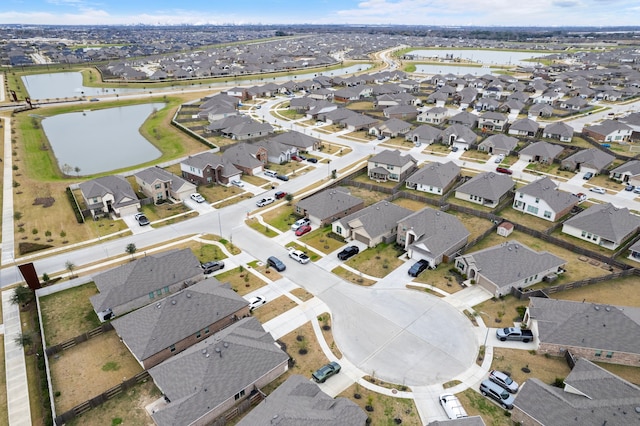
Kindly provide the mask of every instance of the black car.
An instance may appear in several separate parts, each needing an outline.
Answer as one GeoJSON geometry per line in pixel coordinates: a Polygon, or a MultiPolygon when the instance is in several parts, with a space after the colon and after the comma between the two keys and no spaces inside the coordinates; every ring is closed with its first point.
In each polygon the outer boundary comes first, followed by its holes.
{"type": "Polygon", "coordinates": [[[429,266],[429,264],[427,260],[422,259],[417,262],[409,269],[408,274],[413,277],[416,277],[422,272],[429,266]]]}
{"type": "Polygon", "coordinates": [[[355,255],[359,253],[359,249],[357,246],[353,245],[354,246],[349,246],[344,249],[340,252],[338,253],[337,257],[341,260],[346,260],[355,255]]]}
{"type": "Polygon", "coordinates": [[[311,157],[310,157],[305,160],[311,163],[316,163],[318,162],[317,158],[311,157]]]}
{"type": "Polygon", "coordinates": [[[279,272],[283,271],[286,269],[286,265],[280,260],[274,256],[270,256],[267,260],[267,262],[268,266],[272,267],[278,271],[279,272]]]}

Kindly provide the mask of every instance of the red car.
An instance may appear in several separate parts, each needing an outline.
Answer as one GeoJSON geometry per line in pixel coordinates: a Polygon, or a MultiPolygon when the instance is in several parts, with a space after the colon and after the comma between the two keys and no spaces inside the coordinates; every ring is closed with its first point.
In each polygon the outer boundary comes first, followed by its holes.
{"type": "Polygon", "coordinates": [[[286,197],[287,193],[283,191],[279,191],[274,194],[274,195],[276,199],[281,199],[285,197],[286,197]]]}
{"type": "Polygon", "coordinates": [[[301,236],[311,231],[311,226],[307,225],[303,225],[296,230],[295,233],[296,236],[301,236]]]}
{"type": "Polygon", "coordinates": [[[300,162],[301,161],[303,161],[302,158],[301,158],[296,155],[292,155],[291,158],[292,160],[300,162]]]}
{"type": "Polygon", "coordinates": [[[510,174],[514,173],[510,169],[502,167],[497,167],[496,170],[496,172],[506,174],[512,175],[510,174]]]}

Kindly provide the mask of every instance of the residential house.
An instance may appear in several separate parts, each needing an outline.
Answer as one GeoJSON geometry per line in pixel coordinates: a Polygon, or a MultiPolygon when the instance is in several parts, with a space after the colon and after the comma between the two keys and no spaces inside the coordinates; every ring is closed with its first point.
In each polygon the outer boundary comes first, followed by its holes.
{"type": "Polygon", "coordinates": [[[589,426],[615,425],[630,426],[640,423],[640,415],[637,409],[640,404],[640,387],[583,358],[579,358],[564,382],[564,387],[559,387],[547,384],[536,378],[527,379],[515,399],[511,417],[512,421],[523,426],[538,425],[567,425],[571,424],[589,426]]]}
{"type": "Polygon", "coordinates": [[[593,361],[635,366],[637,367],[640,356],[640,307],[614,306],[604,304],[531,297],[523,322],[538,334],[540,352],[563,357],[568,349],[575,357],[588,359],[593,361]]]}
{"type": "Polygon", "coordinates": [[[631,140],[638,140],[640,137],[640,112],[635,112],[619,118],[618,121],[628,126],[632,129],[631,140]]]}
{"type": "Polygon", "coordinates": [[[585,126],[583,129],[583,133],[588,136],[599,142],[622,142],[630,140],[633,129],[629,126],[617,120],[603,120],[600,124],[589,126],[585,126]]]}
{"type": "Polygon", "coordinates": [[[289,356],[277,346],[273,338],[262,326],[256,318],[250,317],[242,319],[150,369],[149,373],[166,401],[151,416],[158,426],[191,425],[215,424],[217,420],[239,403],[243,403],[256,392],[286,372],[288,368],[289,356]]]}
{"type": "Polygon", "coordinates": [[[478,127],[484,131],[489,131],[502,132],[507,124],[507,118],[504,114],[497,112],[489,111],[482,114],[479,118],[478,127]]]}
{"type": "Polygon", "coordinates": [[[640,262],[640,240],[639,240],[630,247],[629,248],[630,252],[629,256],[629,259],[639,262],[640,262]]]}
{"type": "Polygon", "coordinates": [[[423,123],[427,123],[437,125],[444,123],[447,119],[449,110],[443,107],[433,107],[423,112],[417,116],[417,121],[423,123]]]}
{"type": "Polygon", "coordinates": [[[414,120],[418,115],[418,110],[414,106],[410,105],[398,105],[385,108],[383,111],[383,115],[388,118],[393,118],[403,120],[414,120]]]}
{"type": "Polygon", "coordinates": [[[333,232],[343,237],[358,241],[363,243],[370,247],[374,247],[380,243],[389,243],[396,240],[397,226],[398,222],[412,213],[412,211],[393,203],[385,201],[381,201],[334,222],[333,221],[332,228],[333,232]]]}
{"type": "Polygon", "coordinates": [[[627,183],[636,186],[640,186],[640,160],[630,160],[617,167],[610,171],[609,177],[613,179],[622,183],[627,183]]]}
{"type": "Polygon", "coordinates": [[[237,321],[238,319],[249,315],[249,304],[245,299],[232,290],[228,284],[223,284],[212,278],[197,283],[185,289],[169,295],[151,304],[111,321],[117,334],[143,368],[148,369],[175,355],[237,321]]]}
{"type": "MultiPolygon", "coordinates": [[[[487,97],[483,97],[478,100],[475,104],[475,109],[478,111],[494,111],[498,110],[500,106],[500,102],[494,98],[487,97]]],[[[479,127],[483,127],[481,123],[479,123],[479,127]]]]}
{"type": "Polygon", "coordinates": [[[519,153],[519,158],[531,162],[536,162],[548,164],[551,164],[556,157],[563,151],[563,147],[543,141],[539,141],[531,144],[522,149],[519,153]]]}
{"type": "Polygon", "coordinates": [[[438,90],[428,95],[427,100],[426,98],[426,103],[433,104],[437,107],[444,107],[449,99],[449,97],[448,93],[438,90]]]}
{"type": "Polygon", "coordinates": [[[451,125],[459,124],[467,127],[471,129],[477,127],[479,119],[477,115],[464,111],[462,111],[448,119],[448,123],[451,125]]]}
{"type": "Polygon", "coordinates": [[[539,117],[548,118],[552,116],[554,112],[554,110],[552,106],[546,103],[536,103],[529,108],[528,113],[528,117],[539,117]]]}
{"type": "Polygon", "coordinates": [[[222,129],[221,130],[221,134],[225,137],[235,140],[245,140],[263,137],[275,132],[271,124],[264,122],[264,123],[251,120],[251,121],[244,122],[222,129]]]}
{"type": "Polygon", "coordinates": [[[517,138],[503,134],[496,134],[490,136],[483,141],[478,145],[478,151],[485,151],[492,155],[501,154],[507,157],[516,147],[518,142],[517,138]]]}
{"type": "Polygon", "coordinates": [[[318,115],[317,119],[331,125],[332,124],[340,124],[344,120],[351,117],[358,115],[357,113],[351,110],[344,108],[338,108],[338,109],[321,114],[318,115]]]}
{"type": "Polygon", "coordinates": [[[579,201],[578,197],[573,194],[559,190],[557,184],[548,177],[543,177],[524,186],[516,190],[514,199],[513,208],[519,211],[547,220],[554,222],[569,213],[573,207],[577,205],[579,201]]]}
{"type": "Polygon", "coordinates": [[[93,280],[99,293],[89,298],[95,311],[102,321],[128,312],[154,302],[163,297],[194,284],[204,278],[203,271],[200,263],[190,249],[168,251],[156,254],[150,254],[93,276],[93,280]]]}
{"type": "Polygon", "coordinates": [[[124,177],[116,175],[111,175],[97,178],[83,182],[78,185],[87,208],[94,218],[103,215],[109,215],[113,214],[118,217],[135,214],[140,209],[140,202],[129,182],[124,177]]]}
{"type": "Polygon", "coordinates": [[[523,118],[515,121],[509,126],[508,134],[519,136],[535,137],[540,125],[536,122],[527,118],[523,118]]]}
{"type": "Polygon", "coordinates": [[[405,137],[407,140],[412,142],[418,146],[423,145],[421,144],[429,145],[437,141],[440,137],[441,131],[438,129],[427,124],[423,124],[415,129],[408,132],[405,137]]]}
{"type": "Polygon", "coordinates": [[[284,145],[273,139],[269,138],[261,141],[256,144],[258,146],[265,147],[267,154],[267,159],[269,163],[278,164],[282,164],[291,161],[291,156],[297,154],[297,148],[293,146],[289,145],[284,145]]]}
{"type": "Polygon", "coordinates": [[[584,108],[588,107],[588,101],[584,98],[579,96],[575,96],[565,100],[560,100],[560,108],[567,109],[574,111],[579,111],[584,108]]]}
{"type": "Polygon", "coordinates": [[[379,135],[384,135],[382,136],[393,138],[406,135],[411,129],[411,124],[405,121],[396,118],[392,118],[371,128],[369,131],[370,134],[379,135]]]}
{"type": "Polygon", "coordinates": [[[229,185],[232,180],[241,179],[242,171],[234,166],[228,158],[224,156],[214,154],[210,151],[187,157],[187,158],[181,161],[180,165],[183,178],[198,185],[206,185],[214,183],[225,185],[229,185]]]}
{"type": "Polygon", "coordinates": [[[603,247],[611,250],[615,250],[636,233],[640,227],[640,217],[632,213],[626,208],[619,208],[610,203],[605,203],[601,204],[596,204],[592,206],[564,222],[562,232],[572,236],[603,247]]]}
{"type": "Polygon", "coordinates": [[[231,96],[227,94],[220,93],[203,99],[203,102],[198,107],[198,118],[205,118],[211,122],[230,116],[238,115],[238,110],[237,110],[239,102],[238,97],[243,97],[243,93],[238,96],[231,96]]]}
{"type": "Polygon", "coordinates": [[[332,398],[321,390],[318,385],[301,375],[292,375],[238,422],[237,426],[273,426],[275,418],[278,423],[292,425],[302,425],[311,423],[316,426],[365,426],[368,416],[357,404],[344,397],[332,398]]]}
{"type": "Polygon", "coordinates": [[[442,195],[455,184],[460,173],[460,167],[452,161],[445,163],[434,162],[425,165],[406,179],[406,187],[420,191],[435,194],[442,195]]]}
{"type": "Polygon", "coordinates": [[[295,147],[299,151],[308,151],[317,150],[322,142],[318,139],[310,136],[296,131],[289,131],[280,133],[273,137],[271,139],[280,143],[281,144],[290,146],[295,147]]]}
{"type": "Polygon", "coordinates": [[[346,188],[338,187],[324,190],[298,201],[295,206],[295,210],[296,214],[309,218],[313,224],[322,227],[364,208],[364,201],[357,197],[351,195],[346,188]]]}
{"type": "Polygon", "coordinates": [[[591,172],[594,174],[598,174],[615,160],[614,156],[596,148],[591,148],[589,149],[581,150],[570,156],[562,160],[561,165],[562,169],[580,172],[591,172]]]}
{"type": "Polygon", "coordinates": [[[440,137],[444,145],[453,146],[466,150],[476,144],[478,137],[469,127],[459,124],[455,124],[448,127],[442,131],[440,137]]]}
{"type": "Polygon", "coordinates": [[[512,240],[501,244],[471,253],[462,255],[455,258],[455,266],[462,274],[475,281],[477,285],[487,290],[496,297],[509,294],[512,288],[525,288],[542,281],[545,276],[560,272],[566,261],[548,252],[537,252],[515,240],[512,240]]]}
{"type": "Polygon", "coordinates": [[[417,162],[410,154],[404,155],[398,150],[385,150],[369,158],[367,167],[369,179],[380,181],[389,181],[401,182],[415,169],[417,162]]]}
{"type": "Polygon", "coordinates": [[[513,116],[517,117],[524,108],[526,104],[516,99],[509,99],[500,106],[499,111],[506,112],[513,116]]]}
{"type": "Polygon", "coordinates": [[[368,130],[380,121],[364,114],[355,114],[347,117],[339,122],[341,125],[351,131],[368,130]]]}
{"type": "Polygon", "coordinates": [[[574,131],[572,127],[567,124],[563,122],[557,122],[546,125],[543,129],[543,137],[550,139],[556,139],[565,142],[571,142],[572,140],[574,131]]]}
{"type": "Polygon", "coordinates": [[[163,201],[183,201],[196,191],[196,185],[185,180],[157,166],[154,166],[135,173],[135,179],[141,190],[146,196],[152,199],[157,203],[163,201]]]}
{"type": "Polygon", "coordinates": [[[344,87],[346,88],[339,89],[334,92],[334,100],[337,102],[344,102],[355,101],[372,96],[373,92],[372,87],[368,86],[363,86],[357,85],[359,86],[344,87]]]}
{"type": "Polygon", "coordinates": [[[441,262],[445,261],[466,245],[470,233],[456,216],[428,207],[411,214],[398,222],[396,243],[403,246],[409,258],[427,260],[431,269],[436,268],[441,262]]]}
{"type": "Polygon", "coordinates": [[[262,171],[268,162],[268,154],[266,148],[257,145],[245,143],[239,143],[231,146],[231,147],[224,151],[223,156],[226,159],[235,167],[240,170],[245,174],[250,175],[256,174],[262,171]]]}
{"type": "Polygon", "coordinates": [[[456,188],[455,197],[464,200],[489,207],[496,207],[509,193],[511,189],[515,186],[515,182],[507,175],[490,172],[484,172],[475,176],[463,184],[456,188]]]}

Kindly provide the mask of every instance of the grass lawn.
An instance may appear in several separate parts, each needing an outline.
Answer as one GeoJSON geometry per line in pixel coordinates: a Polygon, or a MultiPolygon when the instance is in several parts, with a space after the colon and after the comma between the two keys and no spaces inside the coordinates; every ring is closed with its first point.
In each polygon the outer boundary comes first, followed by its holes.
{"type": "Polygon", "coordinates": [[[306,244],[326,254],[328,254],[336,250],[345,244],[344,240],[338,240],[328,236],[328,234],[333,232],[331,226],[328,226],[314,230],[298,239],[300,244],[306,244]]]}
{"type": "Polygon", "coordinates": [[[467,412],[468,416],[481,416],[487,425],[496,426],[511,426],[512,424],[510,418],[505,415],[506,410],[503,409],[475,390],[471,389],[468,389],[456,395],[457,396],[467,412]]]}
{"type": "Polygon", "coordinates": [[[614,180],[610,179],[607,174],[598,174],[591,178],[588,182],[590,185],[602,187],[608,190],[617,192],[624,189],[626,185],[614,180]]]}
{"type": "Polygon", "coordinates": [[[397,199],[393,201],[393,203],[413,211],[418,211],[428,206],[423,202],[410,199],[406,198],[397,198],[397,199]]]}
{"type": "Polygon", "coordinates": [[[406,140],[404,137],[395,137],[389,139],[382,144],[380,145],[388,146],[392,148],[409,149],[415,147],[415,144],[411,141],[406,140]]]}
{"type": "Polygon", "coordinates": [[[227,258],[227,255],[223,252],[221,248],[216,245],[200,243],[196,242],[195,247],[191,247],[191,250],[201,263],[216,260],[222,260],[227,258]]]}
{"type": "Polygon", "coordinates": [[[67,426],[98,426],[124,424],[147,425],[154,425],[153,421],[145,409],[145,406],[161,397],[161,393],[154,384],[152,380],[148,380],[133,387],[95,408],[68,422],[67,426]]]}
{"type": "Polygon", "coordinates": [[[521,319],[516,308],[520,306],[524,307],[528,306],[528,300],[520,300],[511,295],[507,295],[502,298],[493,298],[473,307],[475,311],[484,322],[487,327],[505,327],[512,326],[514,321],[519,321],[521,319]]]}
{"type": "Polygon", "coordinates": [[[283,164],[269,164],[269,169],[272,170],[281,175],[289,175],[290,178],[294,178],[296,176],[296,172],[299,172],[302,168],[309,167],[307,163],[295,161],[291,161],[283,164]]]}
{"type": "Polygon", "coordinates": [[[142,371],[141,367],[127,348],[120,340],[115,331],[110,331],[50,357],[50,362],[53,392],[60,394],[55,398],[56,412],[62,413],[87,400],[132,377],[142,371]]]}
{"type": "Polygon", "coordinates": [[[476,150],[472,150],[468,150],[463,153],[460,158],[464,160],[468,160],[485,163],[490,157],[491,156],[488,152],[476,150]]]}
{"type": "MultiPolygon", "coordinates": [[[[353,186],[346,186],[352,196],[354,196],[363,199],[366,207],[367,206],[374,204],[379,201],[386,199],[389,195],[384,193],[375,191],[371,191],[367,189],[353,186]]],[[[370,181],[368,183],[374,183],[376,182],[370,181]]]]}
{"type": "Polygon", "coordinates": [[[434,143],[425,147],[425,149],[421,152],[425,154],[447,155],[451,151],[449,147],[438,143],[434,143]]]}
{"type": "Polygon", "coordinates": [[[466,213],[458,212],[452,210],[447,212],[455,216],[463,223],[466,228],[470,233],[468,240],[471,241],[481,235],[489,229],[493,225],[489,220],[472,215],[466,213]]]}
{"type": "Polygon", "coordinates": [[[313,298],[315,296],[302,288],[294,288],[290,293],[295,296],[297,297],[304,302],[313,298]]]}
{"type": "Polygon", "coordinates": [[[207,203],[214,203],[234,196],[245,192],[243,189],[235,186],[228,187],[220,185],[202,185],[198,187],[198,192],[205,198],[207,203]]]}
{"type": "Polygon", "coordinates": [[[40,298],[40,303],[42,314],[43,326],[47,346],[55,345],[100,326],[100,322],[89,300],[90,297],[98,293],[96,285],[92,282],[86,284],[46,296],[40,298]]]}
{"type": "Polygon", "coordinates": [[[601,362],[596,362],[597,365],[612,373],[617,375],[630,382],[640,387],[640,368],[631,366],[613,364],[601,362]]]}
{"type": "Polygon", "coordinates": [[[448,270],[453,266],[442,262],[435,270],[427,269],[412,280],[419,283],[428,284],[438,288],[448,293],[454,293],[464,288],[457,281],[458,276],[448,270]]]}
{"type": "Polygon", "coordinates": [[[263,178],[253,175],[242,175],[242,180],[253,185],[257,186],[261,186],[269,182],[269,181],[263,178]]]}
{"type": "Polygon", "coordinates": [[[252,268],[263,275],[267,277],[272,281],[276,281],[282,278],[281,274],[273,268],[266,265],[266,260],[263,262],[256,260],[255,261],[249,262],[248,265],[249,268],[252,268]]]}
{"type": "Polygon", "coordinates": [[[537,172],[554,175],[556,177],[561,178],[568,179],[572,178],[575,174],[575,172],[564,170],[559,170],[560,164],[555,163],[547,164],[535,163],[531,163],[526,166],[525,170],[529,172],[537,172]]]}
{"type": "Polygon", "coordinates": [[[622,306],[640,307],[640,292],[637,291],[638,279],[636,276],[629,276],[578,288],[552,294],[550,297],[555,299],[590,302],[622,306]]]}
{"type": "Polygon", "coordinates": [[[350,147],[343,145],[335,144],[324,142],[323,141],[319,148],[320,151],[326,154],[342,156],[342,155],[346,155],[352,151],[350,147]]]}
{"type": "Polygon", "coordinates": [[[340,266],[337,267],[330,271],[347,281],[363,286],[370,286],[376,283],[376,281],[365,278],[358,275],[340,266]]]}
{"type": "Polygon", "coordinates": [[[402,255],[404,251],[399,249],[393,244],[386,244],[380,243],[374,248],[369,248],[357,254],[345,262],[349,266],[369,275],[380,278],[384,277],[394,270],[403,263],[398,257],[402,255]]]}
{"type": "Polygon", "coordinates": [[[245,222],[248,226],[266,236],[270,238],[272,238],[278,235],[275,231],[272,230],[267,226],[260,223],[257,218],[250,218],[245,221],[245,222]]]}
{"type": "Polygon", "coordinates": [[[266,285],[264,281],[249,272],[243,267],[238,267],[217,275],[214,277],[223,283],[229,282],[233,290],[235,290],[238,294],[242,296],[266,285]]]}
{"type": "Polygon", "coordinates": [[[202,239],[211,240],[219,242],[219,243],[224,245],[227,250],[233,255],[236,255],[241,253],[241,251],[238,247],[234,245],[229,241],[216,235],[206,234],[201,236],[202,239]]]}
{"type": "Polygon", "coordinates": [[[295,302],[286,296],[281,296],[273,300],[267,300],[267,304],[263,305],[260,307],[252,311],[252,315],[255,317],[263,324],[279,315],[284,313],[289,310],[297,306],[295,302]]]}
{"type": "Polygon", "coordinates": [[[520,211],[515,210],[509,205],[501,211],[499,213],[500,216],[506,219],[511,222],[515,223],[543,232],[549,228],[554,225],[554,222],[548,221],[520,211]]]}
{"type": "Polygon", "coordinates": [[[324,312],[317,317],[318,321],[319,321],[323,336],[324,339],[334,355],[339,359],[342,359],[342,354],[336,345],[331,331],[332,318],[328,312],[324,312]]]}
{"type": "Polygon", "coordinates": [[[354,181],[359,182],[376,185],[388,188],[392,188],[399,184],[397,183],[399,182],[389,181],[383,182],[385,181],[378,182],[374,180],[370,179],[366,173],[359,175],[353,179],[354,181]]]}
{"type": "Polygon", "coordinates": [[[467,200],[456,198],[454,194],[450,194],[452,195],[447,198],[447,202],[472,209],[487,212],[491,212],[495,207],[490,207],[472,202],[467,200]]]}
{"type": "Polygon", "coordinates": [[[350,103],[346,106],[347,109],[354,110],[372,110],[376,107],[374,107],[374,103],[370,101],[358,101],[350,103]]]}
{"type": "Polygon", "coordinates": [[[294,213],[294,209],[292,205],[288,204],[282,204],[279,208],[275,209],[265,212],[262,216],[265,222],[282,231],[285,232],[291,229],[291,225],[301,217],[294,213]]]}
{"type": "Polygon", "coordinates": [[[292,247],[298,250],[300,250],[307,254],[312,262],[319,260],[322,257],[315,252],[316,251],[309,250],[305,243],[305,245],[298,244],[297,242],[291,242],[287,244],[286,245],[287,248],[292,247]]]}
{"type": "Polygon", "coordinates": [[[419,414],[412,399],[396,398],[376,393],[361,386],[356,383],[352,385],[337,396],[347,398],[354,402],[364,410],[366,405],[370,405],[374,408],[372,412],[365,411],[371,420],[371,425],[392,425],[399,424],[396,419],[400,419],[402,425],[417,426],[421,426],[422,424],[419,414]],[[355,398],[355,394],[359,394],[359,398],[355,398]]]}
{"type": "Polygon", "coordinates": [[[153,204],[149,204],[141,207],[141,211],[147,216],[150,221],[154,221],[167,218],[175,215],[187,212],[191,210],[185,205],[181,203],[179,204],[163,203],[158,205],[153,204]]]}
{"type": "Polygon", "coordinates": [[[564,379],[570,373],[570,369],[565,359],[561,357],[547,356],[543,354],[538,354],[534,351],[528,351],[515,349],[499,348],[494,348],[494,356],[492,364],[492,368],[497,369],[511,373],[513,379],[520,384],[524,383],[527,379],[534,377],[547,384],[553,384],[556,378],[560,378],[564,379]],[[522,371],[523,366],[528,368],[532,371],[528,374],[522,371]]]}

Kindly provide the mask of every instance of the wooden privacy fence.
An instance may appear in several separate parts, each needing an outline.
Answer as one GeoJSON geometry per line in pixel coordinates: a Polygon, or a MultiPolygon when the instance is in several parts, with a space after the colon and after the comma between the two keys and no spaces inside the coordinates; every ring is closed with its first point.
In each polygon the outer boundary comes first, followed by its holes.
{"type": "Polygon", "coordinates": [[[53,346],[47,347],[45,351],[46,355],[50,357],[55,354],[62,351],[73,347],[80,343],[84,342],[90,339],[112,330],[114,329],[111,323],[105,323],[101,325],[101,326],[80,335],[68,340],[53,346]]]}

